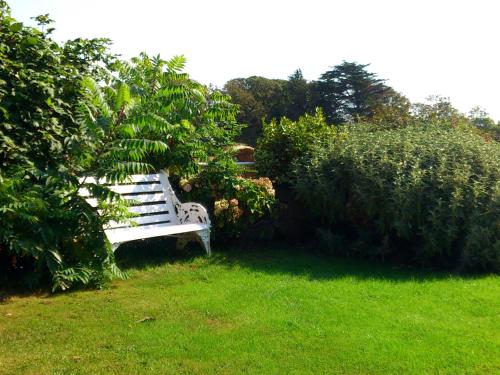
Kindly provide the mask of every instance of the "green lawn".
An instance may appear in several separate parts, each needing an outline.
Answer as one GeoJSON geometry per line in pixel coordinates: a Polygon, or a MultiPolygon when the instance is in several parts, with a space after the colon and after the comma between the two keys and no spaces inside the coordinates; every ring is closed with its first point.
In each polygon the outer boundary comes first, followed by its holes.
{"type": "Polygon", "coordinates": [[[0,374],[96,374],[100,373],[127,374],[147,373],[174,374],[222,374],[245,373],[255,374],[410,373],[500,373],[500,278],[496,276],[462,278],[445,274],[399,269],[391,266],[319,256],[301,249],[259,249],[217,253],[209,260],[202,256],[199,248],[193,248],[191,255],[175,256],[156,250],[152,250],[144,257],[129,255],[140,249],[130,247],[117,253],[132,276],[127,280],[113,282],[108,290],[82,291],[56,295],[12,296],[0,304],[0,374]]]}

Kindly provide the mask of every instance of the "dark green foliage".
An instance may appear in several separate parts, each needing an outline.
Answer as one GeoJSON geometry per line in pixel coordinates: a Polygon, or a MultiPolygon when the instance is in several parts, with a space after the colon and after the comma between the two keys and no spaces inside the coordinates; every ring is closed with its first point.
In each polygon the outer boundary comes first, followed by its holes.
{"type": "Polygon", "coordinates": [[[443,126],[410,127],[388,130],[378,130],[373,126],[360,125],[352,127],[346,142],[316,149],[312,155],[302,158],[295,168],[295,188],[299,198],[309,207],[311,216],[326,229],[359,240],[353,250],[362,255],[401,258],[420,264],[468,268],[500,270],[500,147],[497,142],[487,141],[470,131],[443,126]]]}
{"type": "Polygon", "coordinates": [[[29,162],[36,168],[53,168],[64,159],[65,148],[64,139],[73,133],[77,126],[74,120],[76,108],[81,98],[80,91],[81,81],[86,74],[103,71],[97,62],[111,62],[112,57],[106,54],[106,39],[69,41],[63,48],[49,38],[48,34],[32,28],[25,27],[10,16],[7,9],[3,8],[4,15],[0,22],[0,117],[2,141],[0,147],[2,168],[8,168],[16,164],[29,162]],[[91,58],[88,50],[95,50],[91,58]]]}
{"type": "MultiPolygon", "coordinates": [[[[26,283],[35,284],[43,277],[51,276],[53,289],[66,289],[74,285],[100,285],[112,275],[122,275],[114,263],[112,251],[105,241],[102,225],[109,220],[124,217],[125,208],[108,189],[90,184],[85,184],[100,201],[101,215],[76,194],[81,184],[79,177],[89,175],[119,180],[132,173],[139,173],[152,168],[147,162],[149,155],[167,151],[167,145],[157,139],[166,137],[165,129],[157,127],[152,132],[149,121],[147,135],[143,132],[146,121],[130,112],[133,106],[127,85],[113,84],[104,93],[94,80],[85,77],[90,73],[99,78],[106,77],[106,68],[116,61],[107,53],[105,40],[76,40],[60,46],[49,38],[48,33],[24,26],[11,18],[7,6],[2,2],[0,25],[0,142],[1,151],[0,190],[0,250],[13,268],[23,264],[26,283]]],[[[44,26],[49,22],[48,17],[38,17],[44,26]]]]}
{"type": "Polygon", "coordinates": [[[224,87],[224,91],[231,97],[232,101],[240,106],[240,111],[238,117],[239,122],[247,125],[239,138],[240,141],[253,145],[256,143],[256,139],[260,136],[262,129],[262,121],[269,121],[274,118],[279,118],[285,114],[287,105],[287,81],[283,80],[271,79],[255,76],[250,77],[234,79],[227,82],[224,87]]]}
{"type": "Polygon", "coordinates": [[[298,158],[306,155],[318,144],[338,138],[339,134],[336,128],[328,125],[321,111],[318,109],[315,115],[305,115],[297,121],[293,121],[283,117],[280,122],[274,120],[269,123],[264,124],[262,137],[259,138],[255,154],[258,170],[261,175],[269,177],[279,183],[285,183],[289,181],[292,163],[298,158]]]}
{"type": "Polygon", "coordinates": [[[306,113],[311,109],[309,87],[308,83],[304,78],[301,70],[297,69],[293,74],[289,76],[286,85],[286,107],[284,111],[282,111],[282,115],[294,121],[298,120],[300,116],[304,115],[306,113]]]}

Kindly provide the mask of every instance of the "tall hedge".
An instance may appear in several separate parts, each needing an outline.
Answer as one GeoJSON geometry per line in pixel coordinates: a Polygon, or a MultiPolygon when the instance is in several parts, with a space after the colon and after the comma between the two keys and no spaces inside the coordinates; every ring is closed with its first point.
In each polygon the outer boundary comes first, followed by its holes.
{"type": "Polygon", "coordinates": [[[294,167],[294,187],[299,197],[310,209],[310,213],[320,226],[337,235],[348,235],[368,242],[370,246],[359,246],[356,250],[364,255],[403,257],[418,264],[449,267],[500,270],[500,145],[496,142],[489,142],[470,132],[442,126],[412,127],[388,130],[380,130],[366,125],[354,126],[343,144],[336,143],[316,149],[312,154],[299,160],[294,167]]]}

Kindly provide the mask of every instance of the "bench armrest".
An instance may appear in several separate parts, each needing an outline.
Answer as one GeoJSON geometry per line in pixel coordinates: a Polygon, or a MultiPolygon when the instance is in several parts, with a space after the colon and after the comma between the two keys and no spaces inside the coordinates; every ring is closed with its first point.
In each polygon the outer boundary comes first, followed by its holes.
{"type": "Polygon", "coordinates": [[[181,203],[177,213],[178,220],[182,224],[190,223],[191,224],[206,224],[210,227],[210,219],[207,211],[204,206],[198,203],[190,202],[188,203],[181,203]]]}

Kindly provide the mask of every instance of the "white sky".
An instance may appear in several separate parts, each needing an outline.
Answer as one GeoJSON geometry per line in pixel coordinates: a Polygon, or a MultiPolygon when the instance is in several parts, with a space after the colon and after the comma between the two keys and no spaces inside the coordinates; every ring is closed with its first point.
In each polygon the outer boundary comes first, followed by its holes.
{"type": "Polygon", "coordinates": [[[229,79],[254,75],[286,79],[296,68],[301,68],[306,79],[313,80],[332,66],[345,60],[371,64],[369,70],[388,80],[388,84],[414,101],[423,101],[428,95],[435,94],[450,97],[453,104],[465,113],[477,104],[485,108],[495,120],[500,120],[500,0],[301,0],[244,0],[163,0],[7,0],[17,20],[29,23],[31,16],[48,13],[56,20],[54,38],[61,41],[78,37],[108,37],[114,41],[113,51],[128,59],[142,51],[167,58],[182,53],[188,58],[187,72],[195,79],[206,84],[212,83],[220,87],[229,79]]]}

